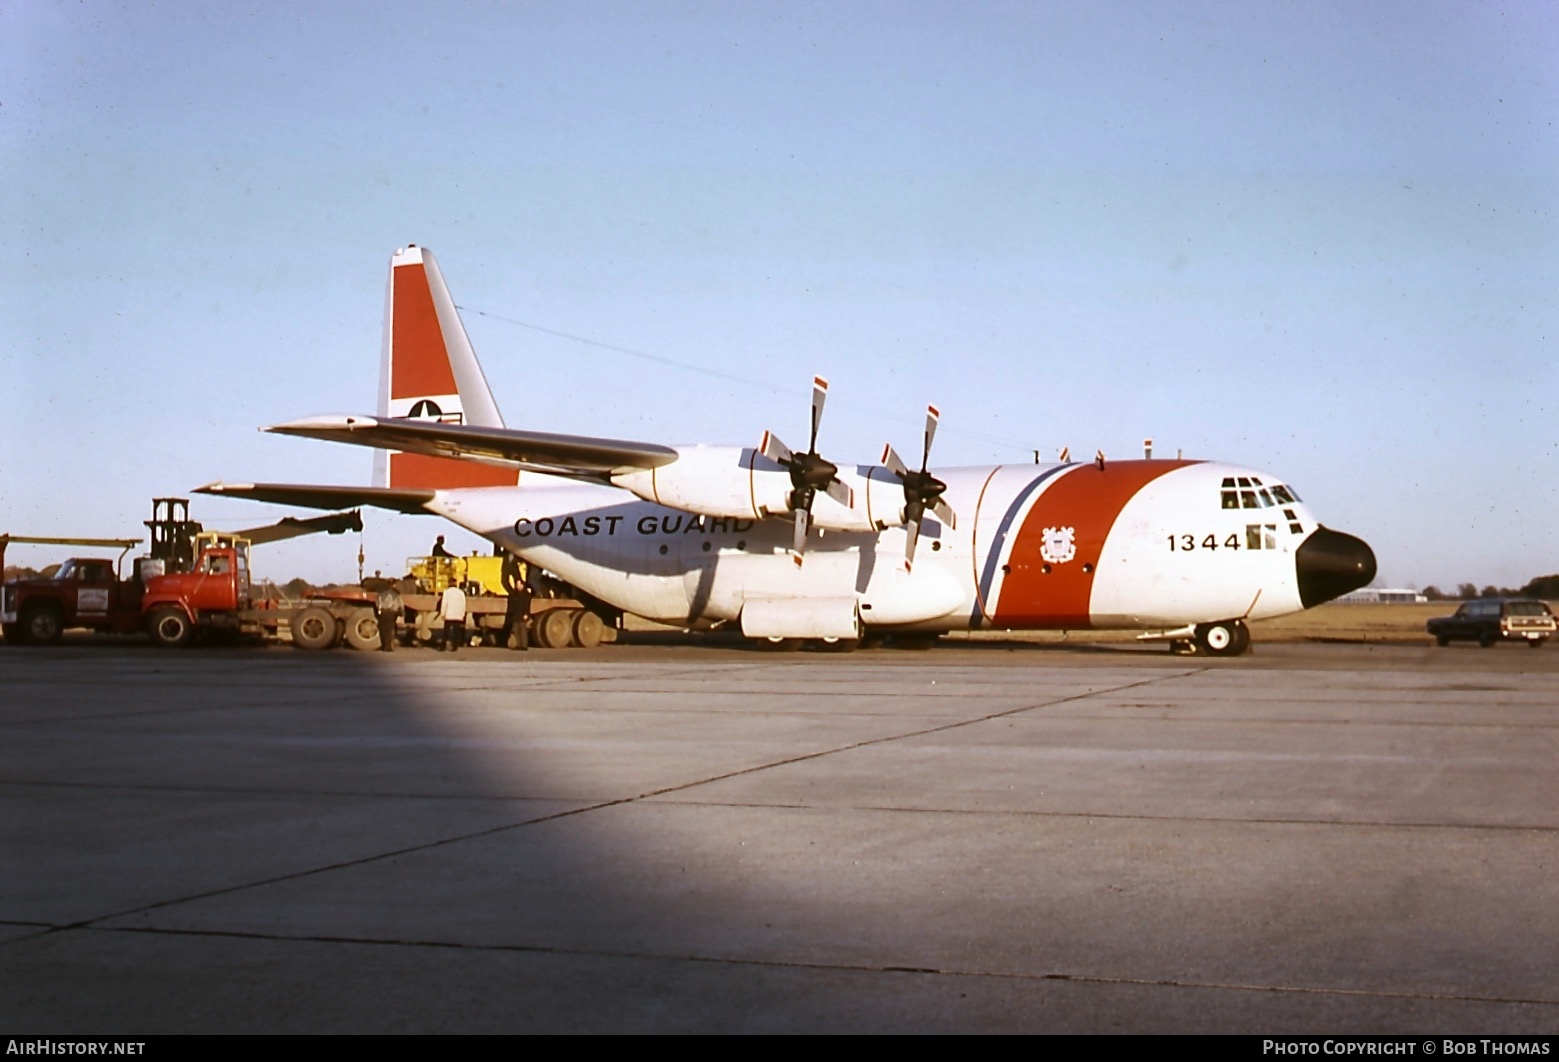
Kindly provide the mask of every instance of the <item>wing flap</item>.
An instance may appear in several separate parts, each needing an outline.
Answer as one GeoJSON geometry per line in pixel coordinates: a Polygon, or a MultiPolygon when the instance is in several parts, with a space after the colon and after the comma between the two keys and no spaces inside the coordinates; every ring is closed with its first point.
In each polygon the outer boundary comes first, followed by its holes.
{"type": "Polygon", "coordinates": [[[270,432],[441,457],[451,457],[528,468],[553,474],[605,481],[613,474],[663,466],[677,459],[676,450],[655,444],[421,420],[350,415],[326,415],[287,422],[264,429],[270,432]]]}

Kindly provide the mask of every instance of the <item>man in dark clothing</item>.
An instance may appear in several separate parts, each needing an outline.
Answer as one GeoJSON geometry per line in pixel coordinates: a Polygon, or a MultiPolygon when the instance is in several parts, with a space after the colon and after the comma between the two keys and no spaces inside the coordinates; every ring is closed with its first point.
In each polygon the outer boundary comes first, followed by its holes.
{"type": "Polygon", "coordinates": [[[431,555],[435,557],[442,557],[447,558],[452,556],[446,548],[444,544],[444,536],[439,534],[431,550],[431,555]]]}
{"type": "Polygon", "coordinates": [[[403,612],[403,597],[394,583],[390,582],[377,594],[376,609],[381,651],[392,652],[398,622],[403,612]]]}
{"type": "Polygon", "coordinates": [[[505,553],[501,573],[502,586],[507,594],[505,618],[499,641],[500,646],[509,646],[512,633],[515,640],[515,648],[521,651],[528,650],[528,635],[527,618],[530,610],[532,594],[527,583],[525,565],[513,553],[505,553]]]}

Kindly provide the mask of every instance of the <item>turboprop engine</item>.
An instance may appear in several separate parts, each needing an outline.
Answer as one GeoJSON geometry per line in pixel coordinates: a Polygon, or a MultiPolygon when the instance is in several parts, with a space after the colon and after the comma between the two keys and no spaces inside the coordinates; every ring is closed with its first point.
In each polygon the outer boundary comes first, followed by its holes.
{"type": "MultiPolygon", "coordinates": [[[[703,446],[678,446],[676,460],[660,467],[614,474],[610,482],[650,502],[712,517],[752,519],[786,515],[792,512],[793,480],[789,471],[754,448],[703,446]]],[[[830,492],[814,499],[810,526],[837,531],[876,531],[898,523],[903,490],[888,469],[861,465],[855,470],[838,470],[837,477],[848,487],[853,505],[840,504],[830,492]]]]}
{"type": "Polygon", "coordinates": [[[884,448],[883,464],[843,469],[818,454],[817,439],[828,388],[825,378],[814,378],[808,451],[797,454],[769,431],[758,448],[693,446],[675,447],[676,460],[658,467],[615,473],[610,482],[654,503],[712,517],[755,519],[789,514],[796,524],[792,553],[800,564],[810,527],[839,531],[875,532],[894,526],[908,526],[905,567],[910,570],[921,525],[929,512],[951,528],[956,526],[956,515],[941,497],[946,485],[928,472],[927,462],[940,415],[935,406],[928,407],[920,471],[910,470],[890,445],[884,448]]]}

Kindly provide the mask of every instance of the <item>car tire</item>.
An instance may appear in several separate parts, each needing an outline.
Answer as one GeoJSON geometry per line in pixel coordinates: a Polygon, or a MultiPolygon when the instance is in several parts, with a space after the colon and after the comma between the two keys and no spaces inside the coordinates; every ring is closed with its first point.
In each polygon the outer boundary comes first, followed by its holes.
{"type": "Polygon", "coordinates": [[[1451,639],[1446,635],[1442,634],[1436,636],[1436,641],[1439,647],[1448,647],[1451,639]]]}

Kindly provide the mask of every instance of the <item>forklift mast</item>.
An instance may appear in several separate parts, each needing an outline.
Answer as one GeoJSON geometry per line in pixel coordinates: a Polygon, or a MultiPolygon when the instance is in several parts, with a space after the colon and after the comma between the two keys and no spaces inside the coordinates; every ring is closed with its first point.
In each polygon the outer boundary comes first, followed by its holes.
{"type": "Polygon", "coordinates": [[[144,522],[151,534],[149,557],[163,562],[167,573],[186,572],[192,569],[195,557],[194,539],[204,529],[200,523],[189,519],[187,498],[154,498],[153,503],[153,519],[144,522]]]}

